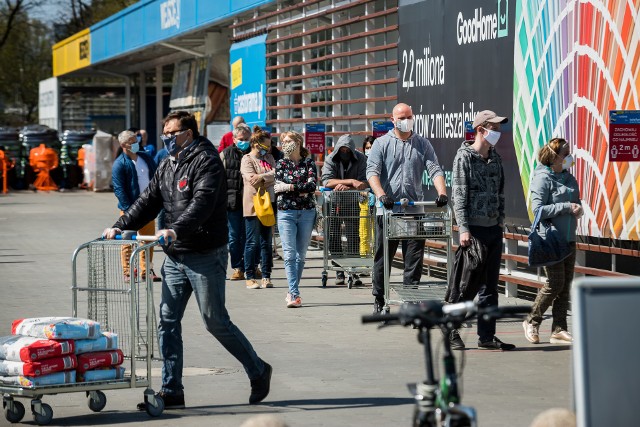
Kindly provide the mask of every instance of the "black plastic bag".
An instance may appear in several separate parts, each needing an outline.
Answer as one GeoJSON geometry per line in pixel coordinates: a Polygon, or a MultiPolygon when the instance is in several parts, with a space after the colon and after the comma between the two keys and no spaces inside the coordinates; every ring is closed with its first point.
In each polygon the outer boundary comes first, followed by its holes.
{"type": "Polygon", "coordinates": [[[455,253],[454,264],[452,272],[445,297],[445,301],[449,303],[455,303],[474,299],[483,280],[487,251],[486,247],[479,241],[471,236],[471,243],[468,247],[459,246],[455,253]]]}

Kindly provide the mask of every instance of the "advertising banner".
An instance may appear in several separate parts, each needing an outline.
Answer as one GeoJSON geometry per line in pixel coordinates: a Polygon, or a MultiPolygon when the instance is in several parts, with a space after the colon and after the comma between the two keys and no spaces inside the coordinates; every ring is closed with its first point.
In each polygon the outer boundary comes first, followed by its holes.
{"type": "Polygon", "coordinates": [[[182,61],[174,66],[173,82],[169,107],[173,109],[205,105],[208,93],[210,57],[197,58],[199,59],[182,61]]]}
{"type": "Polygon", "coordinates": [[[230,104],[232,117],[241,116],[245,119],[246,124],[252,129],[255,124],[261,127],[265,125],[266,115],[266,35],[261,35],[232,45],[230,49],[230,64],[231,86],[230,104]]]}
{"type": "Polygon", "coordinates": [[[59,96],[58,77],[51,77],[51,78],[39,81],[39,86],[38,123],[42,124],[54,129],[59,130],[59,121],[58,100],[59,96]]]}
{"type": "MultiPolygon", "coordinates": [[[[513,61],[515,0],[442,0],[404,1],[399,2],[399,44],[398,55],[399,67],[398,100],[412,106],[415,122],[414,131],[431,140],[446,178],[447,187],[451,188],[453,160],[458,149],[469,134],[464,123],[472,121],[476,113],[488,109],[511,119],[513,115],[513,61]]],[[[520,179],[514,146],[511,123],[502,125],[502,135],[495,149],[503,160],[505,176],[505,211],[508,223],[529,224],[529,219],[520,179]]],[[[428,188],[432,185],[426,176],[422,182],[428,188]]]]}
{"type": "Polygon", "coordinates": [[[325,150],[325,138],[326,124],[306,124],[305,129],[305,147],[313,154],[324,154],[325,150]]]}

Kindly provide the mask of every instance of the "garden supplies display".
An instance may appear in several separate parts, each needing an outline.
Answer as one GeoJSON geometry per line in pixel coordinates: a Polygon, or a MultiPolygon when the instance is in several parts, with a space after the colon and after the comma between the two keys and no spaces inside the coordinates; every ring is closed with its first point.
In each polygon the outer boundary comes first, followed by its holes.
{"type": "Polygon", "coordinates": [[[71,370],[69,371],[59,372],[38,377],[20,376],[0,376],[0,384],[17,385],[30,388],[40,386],[76,383],[76,370],[71,370]]]}
{"type": "Polygon", "coordinates": [[[64,317],[46,317],[44,318],[32,318],[15,320],[12,324],[12,334],[17,335],[25,335],[35,337],[53,339],[95,339],[101,337],[100,324],[92,320],[78,318],[64,317]]]}
{"type": "Polygon", "coordinates": [[[77,356],[78,362],[77,369],[78,373],[83,373],[87,371],[99,368],[117,366],[123,363],[125,357],[120,349],[114,351],[110,351],[86,353],[77,356]]]}
{"type": "Polygon", "coordinates": [[[21,376],[26,376],[37,377],[76,368],[77,364],[76,355],[66,355],[68,356],[56,357],[39,361],[23,362],[0,360],[0,375],[8,376],[12,376],[16,375],[21,376]]]}
{"type": "Polygon", "coordinates": [[[118,349],[118,338],[117,334],[110,332],[103,332],[101,337],[96,339],[86,340],[79,340],[75,341],[75,354],[79,354],[91,352],[114,350],[118,349]]]}
{"type": "Polygon", "coordinates": [[[125,368],[118,366],[119,367],[108,368],[104,368],[86,371],[86,372],[77,374],[77,381],[80,382],[101,381],[118,380],[124,378],[125,368]]]}
{"type": "Polygon", "coordinates": [[[76,348],[73,340],[56,340],[58,341],[18,335],[9,335],[11,336],[0,337],[0,359],[26,362],[40,360],[74,353],[76,348]]]}

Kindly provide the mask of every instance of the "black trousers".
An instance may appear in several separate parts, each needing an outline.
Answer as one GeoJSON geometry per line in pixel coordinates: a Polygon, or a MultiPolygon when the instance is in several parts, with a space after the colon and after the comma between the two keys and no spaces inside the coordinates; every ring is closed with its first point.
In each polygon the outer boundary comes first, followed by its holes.
{"type": "MultiPolygon", "coordinates": [[[[419,239],[417,240],[406,240],[406,251],[403,251],[404,265],[404,274],[403,283],[405,286],[419,283],[421,279],[423,265],[425,245],[425,239],[419,239]]],[[[376,240],[376,249],[374,257],[374,264],[372,274],[372,293],[377,299],[382,300],[384,296],[384,266],[383,225],[383,215],[376,215],[376,232],[378,237],[376,240]]],[[[389,240],[388,245],[388,255],[390,263],[397,250],[400,240],[389,240]]]]}
{"type": "MultiPolygon", "coordinates": [[[[503,229],[498,225],[487,227],[469,225],[471,235],[487,247],[487,255],[484,268],[481,272],[481,282],[478,293],[478,303],[480,307],[498,306],[498,292],[497,288],[500,270],[501,261],[501,257],[503,249],[503,229]]],[[[477,325],[477,332],[480,341],[484,342],[492,340],[495,335],[496,329],[496,319],[486,320],[479,317],[477,325]]]]}

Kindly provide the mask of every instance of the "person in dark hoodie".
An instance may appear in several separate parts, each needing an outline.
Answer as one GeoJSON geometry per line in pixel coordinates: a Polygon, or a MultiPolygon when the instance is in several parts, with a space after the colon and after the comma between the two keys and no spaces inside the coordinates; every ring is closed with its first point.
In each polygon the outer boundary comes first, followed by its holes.
{"type": "MultiPolygon", "coordinates": [[[[498,306],[498,292],[497,288],[503,244],[504,208],[505,204],[504,193],[504,174],[501,158],[495,150],[495,146],[500,138],[500,125],[507,122],[508,118],[498,116],[493,111],[485,110],[477,114],[472,125],[475,132],[474,140],[464,141],[458,150],[453,163],[453,187],[452,192],[454,212],[459,230],[460,246],[469,246],[473,237],[486,247],[486,261],[481,273],[481,281],[478,293],[480,307],[498,306]]],[[[513,350],[516,345],[504,343],[495,336],[496,328],[496,320],[479,318],[477,323],[478,347],[482,349],[490,349],[513,350]]],[[[465,345],[458,332],[454,330],[451,334],[451,349],[464,350],[465,345]]],[[[468,295],[468,299],[473,299],[476,295],[468,295]]]]}
{"type": "Polygon", "coordinates": [[[102,238],[113,239],[124,230],[137,230],[157,216],[160,209],[165,208],[166,229],[159,230],[156,235],[166,255],[162,270],[163,275],[159,330],[160,348],[163,359],[161,391],[138,407],[143,411],[148,403],[155,406],[155,397],[163,398],[166,409],[182,409],[185,405],[182,378],[183,359],[182,320],[190,296],[194,293],[203,320],[208,331],[243,365],[251,384],[250,404],[258,403],[269,394],[272,367],[258,356],[250,343],[237,326],[232,323],[225,305],[225,280],[228,257],[227,204],[226,177],[218,152],[210,141],[199,135],[196,118],[187,111],[174,111],[164,119],[162,139],[170,156],[161,165],[144,192],[112,227],[104,230],[102,238]]]}
{"type": "MultiPolygon", "coordinates": [[[[328,155],[323,165],[321,178],[323,186],[337,191],[352,190],[363,190],[369,187],[366,178],[366,156],[357,150],[351,135],[347,134],[339,138],[332,153],[328,155]]],[[[359,221],[357,217],[359,213],[357,204],[343,207],[346,216],[353,217],[341,220],[337,211],[338,205],[332,202],[331,206],[329,232],[329,251],[333,256],[359,257],[359,236],[358,231],[359,221]],[[342,249],[341,226],[344,221],[346,234],[348,237],[346,250],[342,249]]],[[[345,285],[344,271],[336,271],[336,285],[345,285]]]]}
{"type": "Polygon", "coordinates": [[[523,324],[526,339],[533,344],[539,343],[539,328],[546,310],[553,304],[550,342],[557,344],[571,344],[573,340],[567,328],[567,315],[571,285],[575,269],[577,220],[583,215],[577,179],[569,171],[574,162],[569,143],[564,138],[553,138],[541,148],[538,154],[539,163],[534,172],[530,188],[532,213],[541,210],[541,220],[550,220],[564,238],[568,241],[571,248],[571,255],[562,261],[544,268],[548,281],[538,293],[530,314],[523,324]]]}

